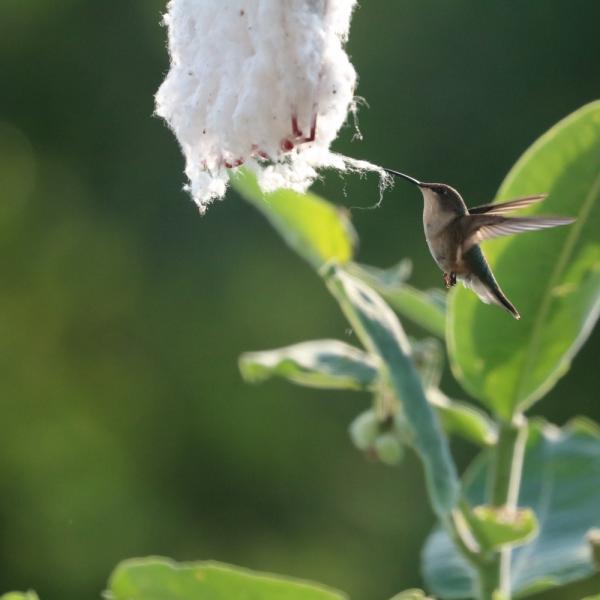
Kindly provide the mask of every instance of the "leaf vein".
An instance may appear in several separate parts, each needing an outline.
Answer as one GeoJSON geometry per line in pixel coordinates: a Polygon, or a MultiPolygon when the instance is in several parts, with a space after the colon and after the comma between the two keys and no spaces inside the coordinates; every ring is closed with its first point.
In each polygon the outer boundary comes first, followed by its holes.
{"type": "MultiPolygon", "coordinates": [[[[525,360],[519,374],[515,387],[513,398],[513,407],[523,403],[526,398],[521,398],[527,383],[527,377],[532,371],[537,359],[543,331],[553,299],[552,291],[564,273],[586,221],[587,217],[593,206],[596,198],[600,196],[600,173],[599,173],[578,212],[576,221],[572,227],[561,252],[557,260],[551,276],[548,280],[545,293],[533,327],[533,332],[529,342],[525,360]]],[[[528,397],[535,395],[540,387],[544,387],[543,381],[528,397]]]]}

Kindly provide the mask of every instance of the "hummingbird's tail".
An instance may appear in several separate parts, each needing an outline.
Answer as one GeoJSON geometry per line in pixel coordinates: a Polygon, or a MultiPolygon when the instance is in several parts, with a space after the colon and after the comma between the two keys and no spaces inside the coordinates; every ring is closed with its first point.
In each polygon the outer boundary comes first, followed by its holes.
{"type": "Polygon", "coordinates": [[[514,306],[509,300],[500,288],[494,278],[493,283],[489,281],[483,282],[477,275],[471,274],[462,279],[465,286],[473,290],[483,302],[488,304],[492,303],[500,306],[506,310],[516,319],[520,319],[520,315],[514,306]]]}
{"type": "Polygon", "coordinates": [[[494,276],[479,246],[475,245],[467,251],[464,256],[465,262],[470,266],[470,272],[466,275],[460,277],[464,285],[469,288],[486,304],[495,304],[503,308],[507,311],[516,319],[520,319],[520,315],[514,306],[508,299],[501,289],[494,276]]]}

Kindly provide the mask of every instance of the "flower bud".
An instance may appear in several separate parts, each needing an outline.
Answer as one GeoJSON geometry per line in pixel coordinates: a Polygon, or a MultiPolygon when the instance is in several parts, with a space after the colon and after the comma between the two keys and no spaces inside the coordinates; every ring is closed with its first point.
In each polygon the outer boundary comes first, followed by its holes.
{"type": "Polygon", "coordinates": [[[361,450],[366,451],[372,448],[379,433],[379,421],[374,411],[370,410],[359,414],[352,422],[349,428],[350,436],[355,446],[361,450]]]}
{"type": "Polygon", "coordinates": [[[403,458],[404,452],[402,445],[396,434],[390,431],[379,435],[376,439],[373,447],[378,459],[385,464],[392,466],[399,464],[403,458]]]}

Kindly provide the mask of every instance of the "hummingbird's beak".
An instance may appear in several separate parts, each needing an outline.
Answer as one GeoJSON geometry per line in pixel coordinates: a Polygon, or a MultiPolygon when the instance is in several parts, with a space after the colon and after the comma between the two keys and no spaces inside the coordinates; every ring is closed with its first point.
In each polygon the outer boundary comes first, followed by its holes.
{"type": "Polygon", "coordinates": [[[407,175],[394,170],[390,169],[384,167],[384,171],[397,177],[403,178],[404,179],[420,187],[424,184],[421,182],[414,178],[407,175]]]}

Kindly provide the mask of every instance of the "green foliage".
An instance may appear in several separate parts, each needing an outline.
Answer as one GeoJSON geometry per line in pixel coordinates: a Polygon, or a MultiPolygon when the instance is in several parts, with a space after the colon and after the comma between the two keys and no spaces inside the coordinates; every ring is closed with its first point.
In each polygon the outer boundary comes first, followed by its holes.
{"type": "MultiPolygon", "coordinates": [[[[419,586],[415,571],[421,535],[429,519],[419,472],[411,462],[396,472],[373,468],[357,455],[351,478],[340,472],[352,459],[336,418],[349,413],[342,393],[330,404],[287,402],[283,384],[246,389],[235,371],[238,349],[270,348],[317,337],[337,337],[331,306],[304,265],[264,228],[250,206],[231,195],[201,218],[183,191],[182,159],[171,134],[152,115],[152,95],[166,69],[165,30],[157,24],[167,1],[3,0],[0,49],[3,94],[0,127],[1,397],[2,415],[0,580],[4,589],[36,587],[45,600],[97,600],[109,564],[150,549],[181,557],[233,557],[241,564],[257,563],[339,581],[358,600],[382,600],[404,587],[419,586]],[[24,145],[12,143],[5,126],[18,129],[24,145]]],[[[575,107],[598,94],[597,58],[600,54],[599,2],[406,2],[362,2],[354,14],[349,49],[360,74],[359,92],[373,107],[360,112],[365,138],[352,143],[353,127],[345,127],[334,149],[457,185],[471,204],[486,201],[517,151],[569,107],[575,107]]],[[[418,212],[418,192],[397,185],[380,210],[356,212],[364,260],[381,266],[410,255],[420,286],[439,286],[440,277],[423,244],[418,212]]],[[[600,344],[597,332],[578,356],[575,369],[535,411],[550,411],[558,420],[581,411],[600,420],[595,371],[600,344]]],[[[377,199],[374,181],[328,175],[316,193],[335,201],[366,205],[377,199]]],[[[600,588],[552,592],[543,600],[580,600],[600,588]]],[[[360,397],[348,401],[362,411],[360,397]]],[[[526,234],[541,240],[546,232],[526,234]]]]}
{"type": "Polygon", "coordinates": [[[112,574],[106,596],[111,600],[344,600],[347,596],[317,584],[251,571],[214,562],[178,563],[163,558],[130,559],[120,564],[112,574]]]}
{"type": "MultiPolygon", "coordinates": [[[[588,535],[589,530],[600,525],[600,432],[597,427],[582,419],[576,419],[561,430],[540,421],[531,422],[524,464],[519,506],[533,509],[539,522],[539,533],[532,541],[515,549],[512,558],[512,587],[514,595],[523,596],[589,576],[595,571],[588,535]]],[[[423,557],[423,570],[428,583],[434,593],[445,599],[469,598],[475,585],[474,572],[457,552],[445,532],[438,528],[428,540],[423,557]]],[[[476,460],[465,476],[465,490],[469,501],[477,505],[485,502],[490,453],[486,453],[476,460]]]]}
{"type": "Polygon", "coordinates": [[[373,450],[377,458],[382,462],[390,466],[394,466],[400,463],[404,455],[404,452],[401,440],[395,432],[390,431],[380,434],[375,440],[373,446],[373,450]]]}
{"type": "Polygon", "coordinates": [[[543,396],[567,370],[574,355],[592,331],[600,310],[600,246],[597,239],[600,226],[600,102],[595,102],[580,109],[553,127],[526,152],[507,176],[498,193],[498,200],[547,191],[548,199],[529,209],[529,213],[559,214],[577,216],[577,221],[572,225],[541,233],[533,233],[495,240],[486,245],[485,252],[500,282],[521,313],[522,321],[511,320],[501,311],[484,306],[472,292],[460,288],[451,294],[449,307],[448,346],[454,374],[469,392],[504,419],[528,407],[543,396]]]}
{"type": "Polygon", "coordinates": [[[426,338],[422,340],[417,340],[411,339],[412,357],[416,367],[420,374],[423,385],[426,389],[438,388],[441,381],[444,365],[444,361],[443,346],[439,340],[432,338],[426,338]]]}
{"type": "Polygon", "coordinates": [[[416,589],[411,589],[400,593],[396,595],[389,600],[431,600],[422,590],[416,589]]]}
{"type": "Polygon", "coordinates": [[[19,592],[10,592],[0,596],[0,600],[39,600],[39,599],[36,593],[32,591],[23,593],[19,592]]]}
{"type": "Polygon", "coordinates": [[[374,357],[352,346],[336,340],[317,340],[269,351],[244,353],[240,358],[239,363],[241,374],[248,382],[259,382],[274,376],[282,377],[301,385],[315,387],[337,389],[371,389],[376,383],[378,368],[377,362],[374,357]]]}
{"type": "MultiPolygon", "coordinates": [[[[240,371],[245,380],[252,383],[261,382],[272,377],[281,377],[299,385],[329,389],[367,390],[377,392],[380,365],[377,357],[337,340],[316,340],[268,351],[243,353],[239,360],[240,371]]],[[[438,387],[441,369],[437,354],[433,349],[438,347],[430,343],[435,340],[429,339],[412,345],[414,359],[426,391],[426,397],[436,411],[446,433],[459,436],[477,445],[486,446],[493,444],[496,438],[496,427],[484,412],[471,405],[449,399],[438,387]]],[[[367,422],[370,414],[376,423],[372,425],[377,431],[379,419],[374,413],[363,413],[350,428],[351,438],[359,449],[374,449],[375,436],[366,443],[367,422]]]]}
{"type": "Polygon", "coordinates": [[[410,356],[410,345],[397,318],[377,293],[361,281],[345,272],[340,268],[331,266],[325,276],[329,289],[336,298],[348,320],[368,351],[379,356],[385,370],[384,378],[389,378],[389,384],[395,396],[402,403],[402,412],[413,436],[413,443],[424,464],[429,494],[435,511],[440,516],[447,515],[458,502],[458,483],[454,465],[450,456],[447,440],[440,429],[410,356]]]}
{"type": "Polygon", "coordinates": [[[504,507],[487,506],[478,506],[473,509],[469,523],[478,543],[484,551],[497,550],[508,544],[515,546],[520,545],[528,541],[538,533],[538,523],[534,513],[530,508],[511,510],[504,507]]]}
{"type": "Polygon", "coordinates": [[[380,432],[381,421],[374,410],[368,410],[358,415],[351,423],[349,429],[350,436],[356,447],[360,450],[366,451],[372,448],[380,432]]]}
{"type": "Polygon", "coordinates": [[[355,232],[346,213],[341,209],[312,193],[303,194],[285,188],[268,194],[263,193],[258,186],[255,176],[247,169],[239,169],[232,177],[232,185],[240,195],[263,213],[289,246],[316,268],[333,259],[342,264],[351,260],[356,239],[355,232]]]}
{"type": "Polygon", "coordinates": [[[484,446],[493,444],[497,438],[496,426],[483,411],[469,404],[449,399],[439,388],[443,369],[443,357],[441,344],[438,340],[430,338],[418,341],[411,340],[412,352],[412,357],[421,377],[428,401],[432,404],[436,411],[445,432],[451,435],[457,435],[477,445],[484,446]]]}
{"type": "Polygon", "coordinates": [[[364,281],[384,297],[387,302],[402,316],[407,318],[414,322],[430,333],[440,338],[445,338],[446,320],[446,313],[445,296],[434,290],[430,292],[424,292],[406,283],[411,268],[409,263],[402,261],[398,266],[385,270],[355,263],[348,265],[347,270],[364,281]]]}
{"type": "Polygon", "coordinates": [[[484,412],[469,404],[452,400],[437,388],[432,388],[427,391],[428,400],[436,409],[444,431],[451,435],[457,435],[479,446],[492,446],[497,439],[497,429],[495,425],[484,412]]]}
{"type": "MultiPolygon", "coordinates": [[[[537,420],[530,424],[518,510],[487,497],[492,461],[507,426],[499,427],[481,409],[448,398],[439,388],[444,362],[441,342],[435,339],[409,340],[384,295],[399,313],[440,338],[444,336],[446,310],[437,293],[424,293],[406,284],[410,271],[407,261],[385,271],[352,262],[355,235],[346,214],[318,196],[285,190],[263,195],[249,171],[234,176],[234,187],[266,216],[289,245],[312,265],[330,289],[366,351],[336,340],[315,340],[269,351],[242,354],[238,365],[246,381],[256,382],[277,376],[308,387],[367,391],[373,394],[373,407],[357,417],[348,428],[355,446],[388,465],[397,465],[403,458],[405,445],[414,447],[423,463],[430,499],[442,525],[431,535],[424,553],[424,574],[433,591],[444,599],[471,597],[483,579],[484,569],[495,568],[498,552],[510,548],[512,593],[523,596],[585,577],[596,570],[600,521],[600,432],[586,422],[577,419],[562,431],[537,420]],[[465,475],[462,490],[441,425],[447,433],[457,434],[485,449],[465,475]],[[465,543],[457,521],[463,524],[477,550],[465,543]]],[[[580,218],[571,233],[557,232],[546,243],[519,255],[520,238],[498,242],[489,255],[500,265],[524,255],[540,268],[549,268],[549,285],[541,286],[540,311],[529,323],[514,324],[500,312],[483,307],[472,294],[454,293],[447,336],[453,367],[466,388],[504,420],[539,398],[558,378],[591,329],[597,316],[600,282],[597,266],[598,248],[592,240],[592,225],[599,220],[595,200],[600,193],[600,178],[591,166],[590,152],[600,147],[600,104],[594,104],[566,120],[539,141],[515,167],[502,188],[501,197],[533,192],[540,181],[551,191],[549,203],[558,212],[568,212],[563,199],[563,187],[576,178],[581,194],[570,206],[578,209],[580,218]],[[567,302],[575,307],[570,315],[567,302]]],[[[320,600],[345,598],[340,593],[306,582],[252,572],[212,562],[178,564],[163,558],[131,560],[119,565],[111,577],[107,597],[113,600],[320,600]]],[[[527,269],[509,268],[503,281],[527,291],[527,269]]],[[[407,590],[392,600],[428,600],[421,590],[407,590]]],[[[37,600],[35,594],[9,594],[0,600],[37,600]]],[[[486,598],[500,599],[499,582],[493,579],[486,598]]]]}
{"type": "Polygon", "coordinates": [[[592,553],[592,558],[596,566],[600,571],[600,529],[591,529],[588,533],[587,537],[592,553]]]}
{"type": "MultiPolygon", "coordinates": [[[[593,571],[592,538],[585,535],[600,521],[600,499],[594,489],[600,489],[600,474],[586,452],[597,458],[600,451],[599,433],[577,421],[562,432],[536,421],[530,428],[518,508],[500,505],[508,501],[510,473],[502,472],[491,506],[487,497],[493,452],[512,461],[496,464],[520,474],[514,447],[518,436],[499,442],[499,428],[485,413],[465,403],[452,401],[439,389],[443,360],[439,342],[429,339],[409,343],[396,316],[379,294],[387,298],[397,311],[441,338],[447,325],[445,307],[436,294],[422,293],[406,284],[411,268],[405,261],[388,271],[322,256],[320,261],[312,259],[368,353],[334,341],[311,342],[265,353],[246,353],[239,362],[245,378],[258,381],[277,374],[304,385],[373,391],[375,408],[359,415],[349,427],[355,446],[391,465],[402,459],[404,443],[414,446],[423,461],[430,499],[445,528],[440,528],[430,537],[424,557],[424,570],[434,592],[445,598],[466,598],[487,586],[481,597],[501,598],[500,550],[510,548],[512,592],[523,595],[586,576],[593,571]],[[463,491],[474,510],[459,501],[459,487],[447,443],[434,416],[434,406],[445,429],[491,450],[484,452],[467,473],[463,491]],[[454,521],[462,516],[477,548],[477,561],[454,521]],[[484,583],[486,571],[492,573],[490,584],[484,583]],[[576,512],[578,522],[570,527],[576,512]]],[[[531,319],[511,323],[502,312],[489,310],[470,292],[456,291],[452,300],[447,340],[454,371],[468,390],[505,421],[543,395],[564,370],[589,333],[597,317],[600,294],[599,250],[592,235],[599,218],[595,200],[600,193],[600,179],[593,157],[600,148],[600,103],[582,109],[541,138],[516,165],[499,192],[502,198],[549,190],[549,200],[532,211],[578,212],[578,222],[570,230],[546,232],[545,237],[523,236],[497,242],[488,254],[502,281],[528,297],[531,319]],[[536,287],[537,300],[530,291],[533,272],[542,273],[548,283],[536,287]],[[569,204],[564,197],[569,188],[579,195],[569,204]]],[[[301,238],[308,222],[318,221],[325,200],[304,205],[301,222],[279,219],[279,209],[263,202],[260,206],[287,241],[301,238]]],[[[306,257],[306,245],[292,245],[306,257]]],[[[399,597],[423,597],[412,591],[399,597]]]]}
{"type": "Polygon", "coordinates": [[[408,441],[405,431],[392,416],[380,416],[372,409],[359,414],[352,422],[349,428],[350,438],[358,449],[367,453],[370,457],[390,466],[394,466],[400,463],[404,455],[404,446],[408,441]]]}

